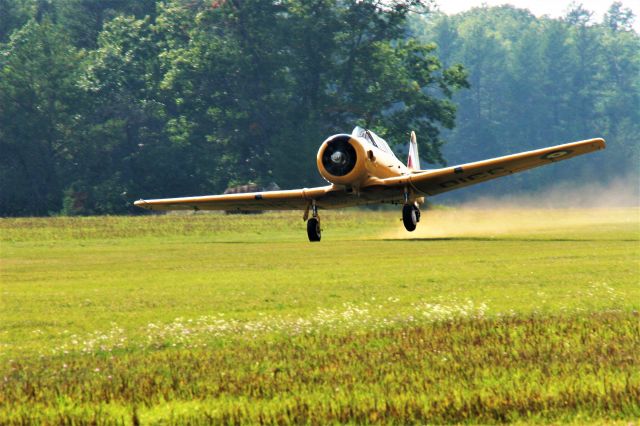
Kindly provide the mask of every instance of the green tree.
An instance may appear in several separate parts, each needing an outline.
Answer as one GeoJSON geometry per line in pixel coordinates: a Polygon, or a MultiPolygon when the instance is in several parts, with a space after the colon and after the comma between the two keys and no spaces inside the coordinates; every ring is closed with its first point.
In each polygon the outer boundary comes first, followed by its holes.
{"type": "MultiPolygon", "coordinates": [[[[315,152],[323,138],[332,133],[348,131],[357,123],[372,127],[391,137],[391,141],[405,140],[410,127],[422,132],[421,142],[425,156],[435,162],[441,162],[439,128],[453,126],[454,108],[448,99],[454,90],[466,84],[460,66],[444,70],[434,54],[434,46],[401,40],[410,8],[421,6],[417,1],[398,2],[391,8],[383,8],[374,1],[336,1],[271,3],[262,1],[228,2],[214,7],[193,10],[190,17],[177,5],[171,9],[174,16],[186,17],[198,25],[186,24],[188,41],[167,55],[167,72],[163,86],[169,92],[176,94],[176,103],[170,107],[170,133],[196,147],[205,147],[213,156],[202,153],[202,158],[210,158],[211,183],[221,189],[214,177],[236,181],[254,180],[260,182],[276,179],[281,185],[311,184],[319,182],[314,165],[315,152]],[[224,161],[224,166],[216,167],[216,159],[224,161]],[[224,175],[223,169],[230,170],[234,175],[224,175]]],[[[159,22],[169,22],[175,28],[175,20],[159,16],[159,22]]]]}
{"type": "Polygon", "coordinates": [[[143,189],[149,194],[158,193],[159,189],[153,189],[154,184],[165,187],[167,191],[176,190],[180,185],[182,172],[177,173],[177,169],[184,170],[178,163],[164,133],[165,119],[164,107],[158,97],[161,74],[159,62],[158,36],[148,18],[118,17],[107,23],[98,40],[98,48],[88,56],[80,84],[90,101],[84,116],[84,124],[76,136],[77,143],[73,145],[84,160],[78,170],[73,174],[77,179],[71,183],[72,190],[82,189],[87,199],[81,213],[96,213],[123,212],[131,208],[132,197],[143,189]]]}
{"type": "Polygon", "coordinates": [[[10,36],[13,31],[22,27],[26,22],[28,18],[28,12],[23,1],[17,0],[0,0],[0,43],[7,42],[10,36]]]}
{"type": "Polygon", "coordinates": [[[423,158],[434,163],[443,163],[441,131],[454,126],[455,108],[451,98],[456,90],[466,86],[465,73],[459,65],[442,66],[433,44],[407,39],[407,19],[411,12],[425,10],[427,1],[405,0],[388,4],[373,0],[269,1],[259,0],[192,2],[176,0],[135,2],[80,0],[57,2],[42,0],[16,3],[6,0],[0,6],[8,28],[2,36],[13,35],[0,54],[0,142],[4,155],[0,162],[2,214],[44,214],[60,211],[76,214],[127,212],[135,196],[159,196],[222,191],[229,184],[251,181],[264,184],[274,180],[282,186],[312,185],[320,182],[313,159],[320,142],[330,134],[350,131],[355,124],[369,126],[394,142],[406,143],[409,130],[419,131],[423,158]]]}
{"type": "Polygon", "coordinates": [[[602,58],[600,95],[595,103],[599,115],[595,125],[607,134],[614,149],[608,155],[612,159],[603,171],[613,174],[623,170],[636,171],[630,173],[631,180],[637,177],[640,160],[640,146],[637,142],[637,136],[640,132],[640,36],[631,29],[635,17],[630,9],[623,9],[620,2],[614,2],[605,16],[601,32],[602,58]]]}
{"type": "Polygon", "coordinates": [[[156,0],[138,0],[134,1],[120,0],[67,0],[55,3],[58,23],[64,26],[72,39],[76,47],[93,49],[97,48],[99,35],[106,23],[119,16],[133,16],[140,19],[149,16],[152,20],[156,15],[156,0]]]}
{"type": "Polygon", "coordinates": [[[459,104],[457,126],[450,138],[456,140],[465,140],[464,144],[458,143],[449,145],[445,151],[455,161],[471,161],[496,155],[499,135],[498,129],[504,117],[504,95],[507,84],[507,54],[502,34],[493,29],[500,25],[498,16],[491,16],[486,10],[478,9],[473,14],[463,15],[459,22],[455,22],[460,41],[455,45],[458,51],[448,53],[451,61],[463,63],[468,70],[470,90],[460,91],[455,102],[459,104]]]}
{"type": "Polygon", "coordinates": [[[436,16],[422,21],[422,40],[434,40],[441,49],[451,49],[442,53],[449,63],[462,62],[468,70],[471,90],[459,92],[453,99],[459,105],[456,129],[446,135],[451,142],[444,147],[444,154],[449,161],[463,162],[543,147],[552,144],[601,136],[608,140],[608,149],[595,155],[582,158],[578,161],[521,174],[470,190],[452,194],[454,198],[472,194],[517,192],[537,189],[564,181],[604,181],[625,176],[632,182],[639,182],[638,145],[633,141],[639,130],[640,59],[639,36],[631,28],[635,16],[615,2],[601,25],[593,21],[591,12],[579,6],[574,7],[563,19],[537,18],[528,12],[511,7],[480,8],[450,17],[436,16]]]}
{"type": "Polygon", "coordinates": [[[13,33],[9,42],[0,53],[3,59],[0,63],[0,152],[0,210],[3,214],[16,215],[40,215],[58,211],[61,207],[64,176],[60,173],[61,167],[70,162],[79,161],[70,155],[68,145],[68,134],[76,125],[78,107],[83,97],[74,83],[79,76],[81,55],[74,49],[65,33],[57,26],[46,19],[39,23],[31,20],[21,29],[13,33]]]}

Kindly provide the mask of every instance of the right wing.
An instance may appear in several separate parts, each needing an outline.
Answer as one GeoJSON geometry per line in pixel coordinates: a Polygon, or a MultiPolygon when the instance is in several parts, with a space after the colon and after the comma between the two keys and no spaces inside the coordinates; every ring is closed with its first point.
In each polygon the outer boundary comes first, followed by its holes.
{"type": "Polygon", "coordinates": [[[461,165],[439,169],[417,172],[410,175],[406,175],[380,180],[385,187],[396,187],[409,186],[421,193],[428,195],[435,195],[501,177],[533,168],[553,163],[605,148],[605,141],[600,138],[592,139],[555,146],[461,165]]]}
{"type": "Polygon", "coordinates": [[[216,195],[142,200],[134,201],[135,206],[151,210],[210,210],[243,211],[283,210],[304,210],[310,206],[313,199],[320,208],[331,208],[344,207],[358,204],[359,200],[352,194],[340,188],[332,186],[323,186],[325,187],[308,188],[292,190],[270,191],[216,195]]]}

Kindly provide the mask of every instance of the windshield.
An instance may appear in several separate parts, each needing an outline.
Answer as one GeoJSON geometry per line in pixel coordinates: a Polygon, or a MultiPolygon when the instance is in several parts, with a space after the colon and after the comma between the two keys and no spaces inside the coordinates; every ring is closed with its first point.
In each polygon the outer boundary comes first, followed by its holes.
{"type": "Polygon", "coordinates": [[[390,148],[386,141],[371,131],[357,126],[352,132],[352,135],[359,137],[365,140],[383,151],[388,153],[392,153],[390,148]]]}

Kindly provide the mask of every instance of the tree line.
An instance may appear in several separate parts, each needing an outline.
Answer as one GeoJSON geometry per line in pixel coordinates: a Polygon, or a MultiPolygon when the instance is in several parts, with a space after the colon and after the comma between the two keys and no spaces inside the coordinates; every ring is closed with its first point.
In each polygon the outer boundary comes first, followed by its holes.
{"type": "Polygon", "coordinates": [[[571,183],[577,187],[584,182],[605,182],[617,179],[627,179],[639,198],[640,169],[640,37],[633,29],[635,16],[619,2],[614,2],[599,23],[592,13],[580,5],[574,6],[564,17],[557,19],[535,17],[528,11],[511,7],[479,8],[453,16],[442,15],[416,19],[411,25],[414,37],[436,43],[443,64],[462,63],[468,71],[469,90],[458,91],[453,100],[459,106],[455,129],[444,133],[447,141],[442,154],[451,161],[464,162],[595,137],[604,137],[609,145],[605,151],[555,166],[542,168],[476,187],[472,191],[451,194],[460,196],[521,191],[540,191],[560,182],[571,183]]]}
{"type": "MultiPolygon", "coordinates": [[[[422,160],[437,165],[476,159],[597,135],[608,137],[613,149],[598,159],[597,171],[605,176],[633,169],[639,153],[633,137],[640,129],[638,35],[630,28],[634,16],[615,2],[602,23],[593,23],[588,11],[578,8],[563,19],[536,18],[527,12],[511,8],[483,8],[451,17],[428,12],[428,1],[410,0],[388,3],[371,0],[212,0],[148,0],[133,2],[121,0],[0,0],[0,215],[97,214],[134,212],[131,202],[138,198],[220,193],[229,186],[252,182],[265,186],[273,182],[284,188],[322,184],[315,167],[315,154],[322,140],[332,133],[349,132],[355,124],[371,128],[393,144],[406,144],[410,129],[418,133],[422,160]]],[[[526,183],[526,189],[570,176],[560,168],[526,183]]],[[[590,163],[575,170],[585,175],[595,172],[590,163]]]]}

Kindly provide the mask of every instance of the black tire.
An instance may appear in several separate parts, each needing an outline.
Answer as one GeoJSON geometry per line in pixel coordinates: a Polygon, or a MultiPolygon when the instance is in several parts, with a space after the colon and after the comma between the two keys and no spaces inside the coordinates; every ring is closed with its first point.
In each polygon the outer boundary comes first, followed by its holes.
{"type": "Polygon", "coordinates": [[[411,204],[403,205],[403,223],[407,231],[411,232],[415,230],[417,225],[418,219],[418,210],[415,206],[411,204]]]}
{"type": "Polygon", "coordinates": [[[319,242],[321,239],[321,231],[319,219],[311,217],[307,222],[307,232],[309,241],[314,242],[319,242]]]}

